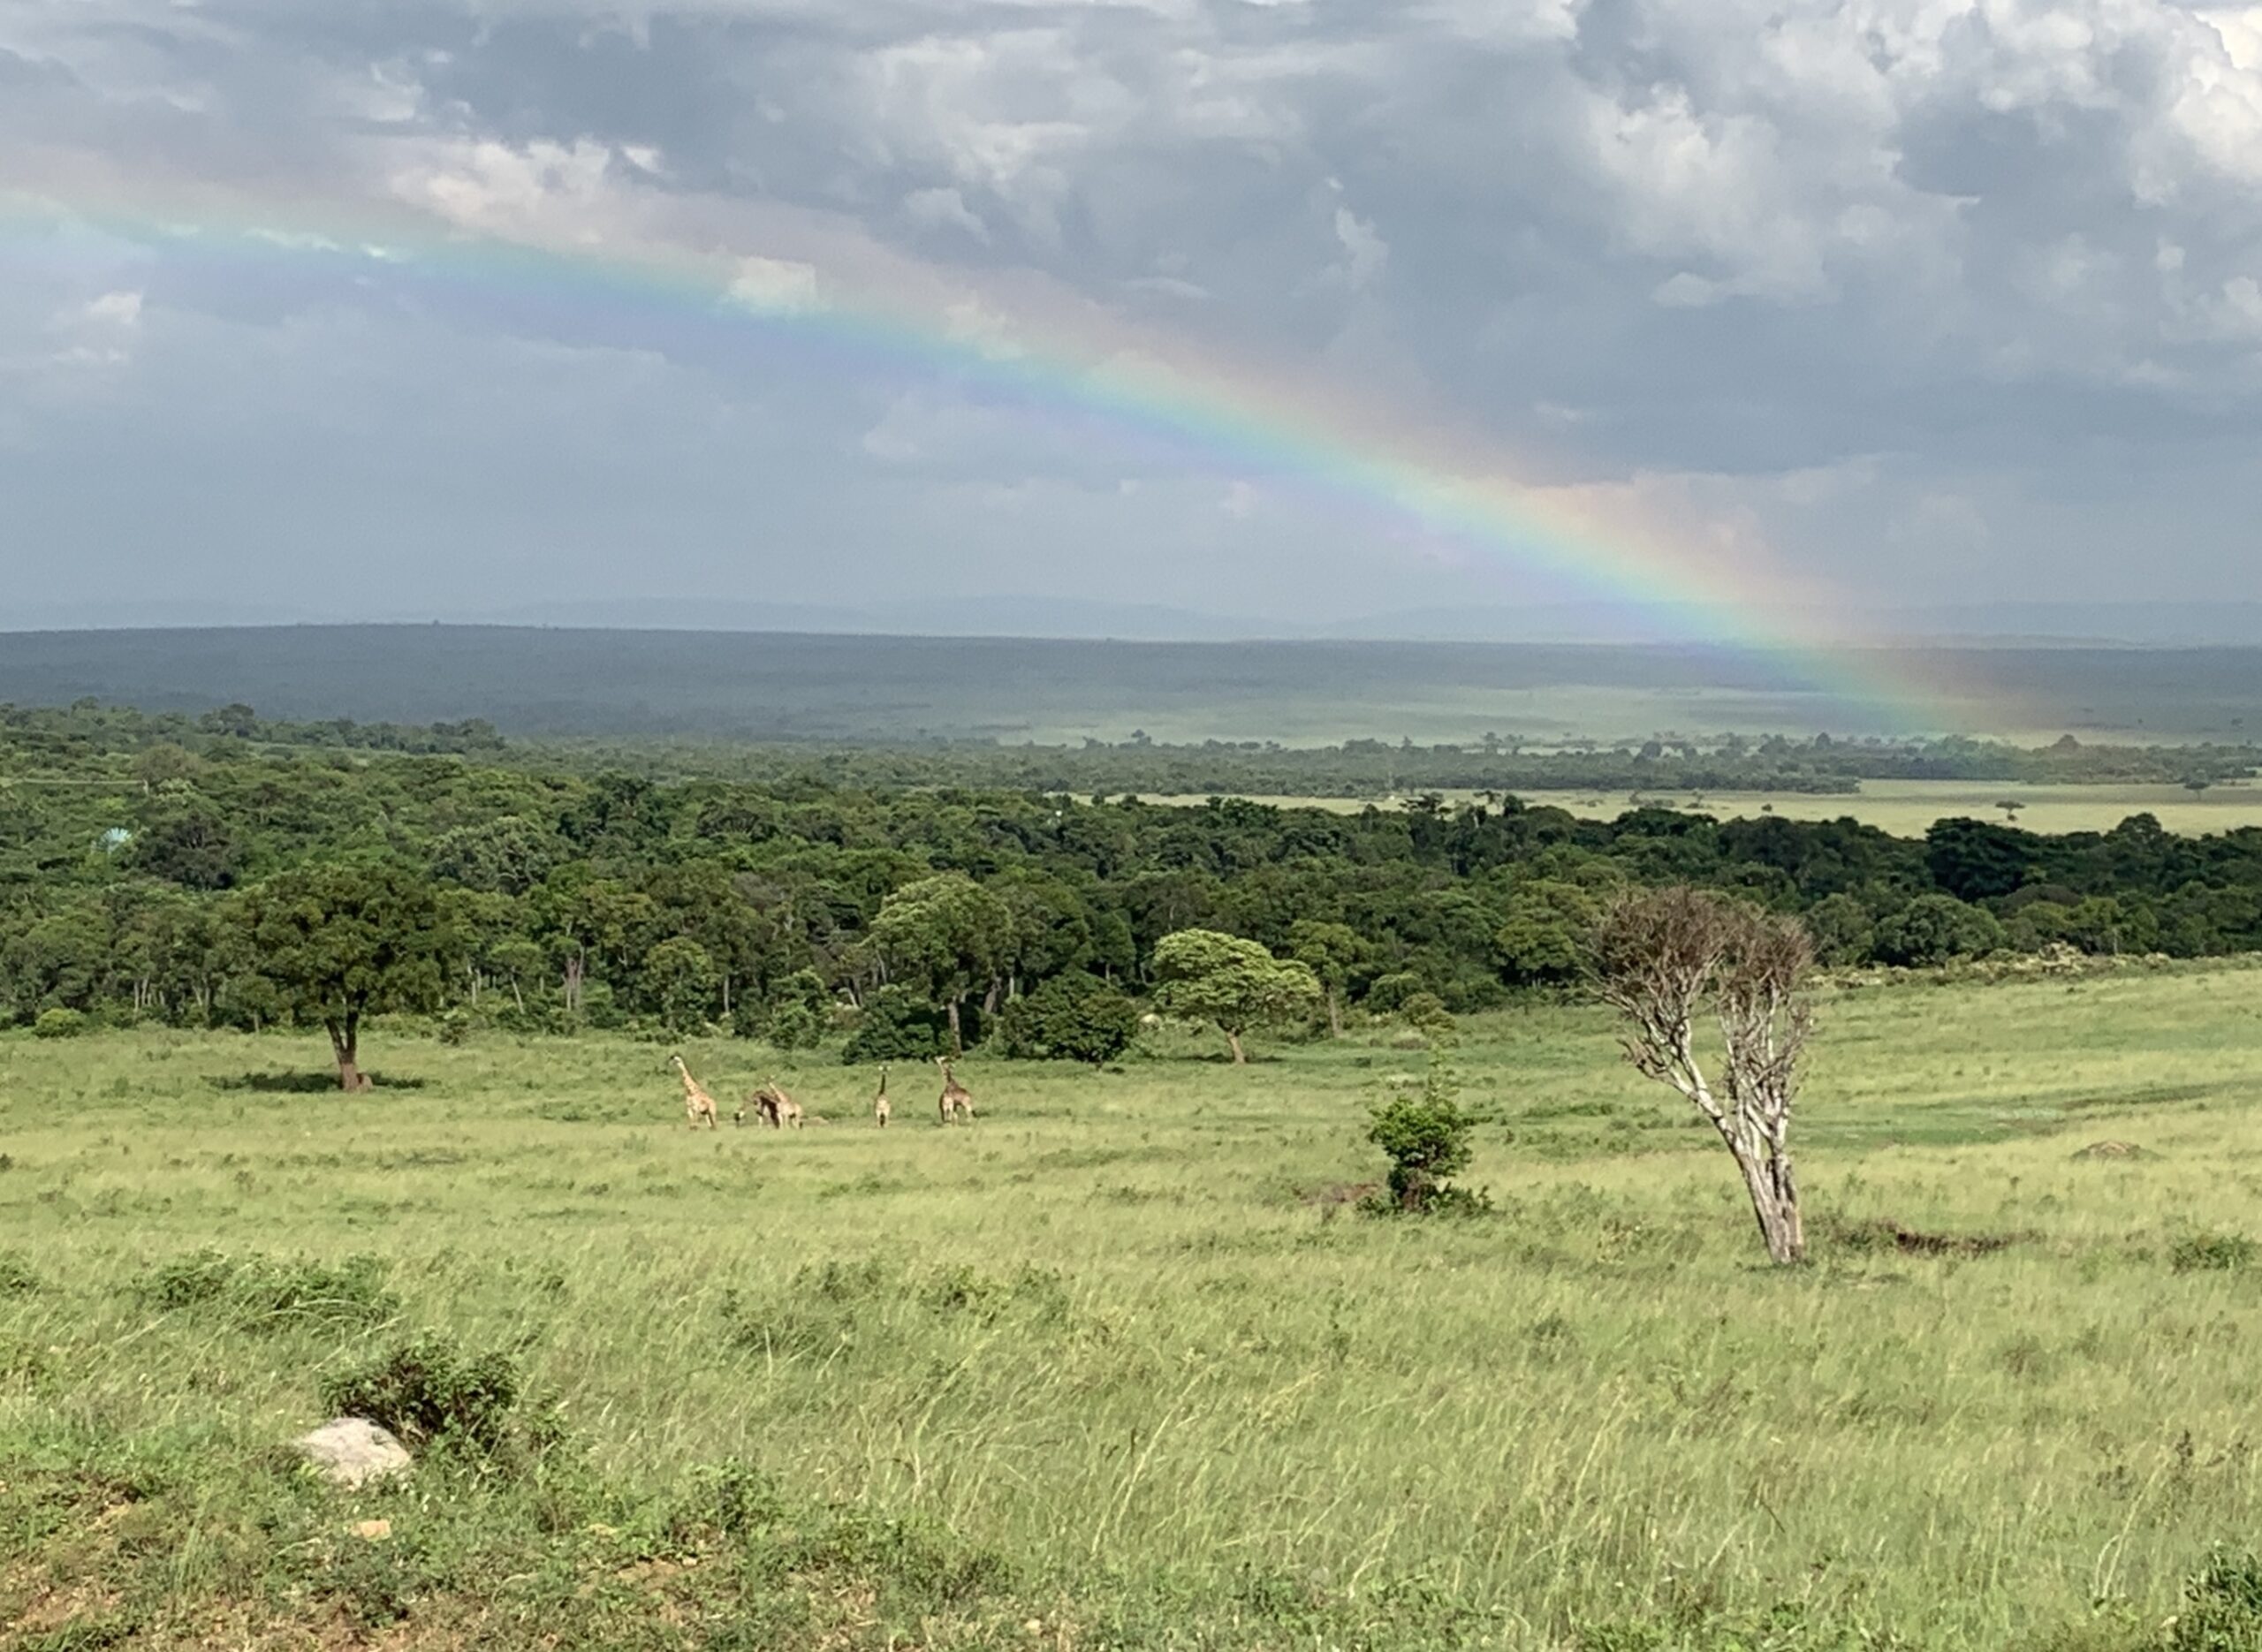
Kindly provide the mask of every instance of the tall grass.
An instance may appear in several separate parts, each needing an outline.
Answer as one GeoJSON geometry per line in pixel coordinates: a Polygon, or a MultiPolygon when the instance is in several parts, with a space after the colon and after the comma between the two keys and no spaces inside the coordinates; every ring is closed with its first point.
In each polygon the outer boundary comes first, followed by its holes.
{"type": "MultiPolygon", "coordinates": [[[[1381,1172],[1362,1127],[1377,1085],[1423,1059],[1378,1039],[1279,1048],[1247,1071],[1182,1054],[1104,1072],[969,1063],[981,1122],[943,1131],[906,1102],[884,1133],[863,1118],[869,1077],[809,1058],[778,1075],[831,1124],[801,1133],[687,1132],[660,1049],[619,1041],[441,1045],[373,1034],[372,1065],[421,1087],[357,1098],[246,1087],[243,1075],[321,1062],[295,1041],[138,1032],[59,1043],[0,1039],[0,1247],[21,1287],[0,1292],[0,1479],[167,1461],[171,1484],[263,1485],[274,1445],[316,1422],[323,1378],[425,1329],[514,1354],[560,1408],[588,1474],[624,1507],[661,1506],[723,1463],[752,1465],[795,1507],[851,1507],[1001,1557],[1023,1598],[1104,1605],[1120,1639],[1143,1610],[1218,1644],[1287,1645],[1314,1601],[1514,1646],[1605,1645],[1612,1625],[1795,1619],[1928,1647],[1991,1648],[2096,1619],[2156,1624],[2214,1541],[2258,1532],[2262,1272],[2242,1241],[2262,1229],[2262,972],[2228,968],[2056,981],[1856,991],[1829,1002],[1803,1118],[1814,1265],[1770,1270],[1718,1147],[1615,1059],[1606,1022],[1582,1009],[1541,1006],[1472,1022],[1459,1051],[1495,1213],[1459,1222],[1364,1221],[1340,1193],[1381,1172]],[[212,1291],[152,1289],[211,1261],[232,1259],[212,1291]],[[2079,1156],[2106,1137],[2141,1148],[2137,1156],[2079,1156]]],[[[718,1097],[774,1070],[770,1052],[717,1042],[686,1053],[718,1097]]],[[[179,1601],[224,1583],[185,1538],[164,1586],[179,1601]]],[[[49,1551],[23,1519],[10,1533],[18,1563],[49,1551]]]]}

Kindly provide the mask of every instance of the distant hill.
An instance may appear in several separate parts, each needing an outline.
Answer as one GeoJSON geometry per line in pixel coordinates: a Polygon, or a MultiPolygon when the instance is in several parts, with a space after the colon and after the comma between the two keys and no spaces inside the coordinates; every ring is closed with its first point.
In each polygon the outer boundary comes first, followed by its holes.
{"type": "Polygon", "coordinates": [[[240,701],[273,718],[421,723],[481,717],[516,735],[614,737],[690,736],[795,740],[978,739],[1049,744],[1131,737],[1331,744],[1351,739],[1472,741],[1489,731],[1539,743],[1733,731],[1848,735],[1963,732],[2145,743],[2206,739],[2243,741],[2262,726],[2262,650],[2041,647],[1898,651],[1877,662],[1906,680],[1977,681],[1981,690],[1968,706],[1939,714],[1947,726],[1909,726],[1911,713],[1817,689],[1771,663],[1730,649],[1661,646],[1267,640],[1215,643],[424,625],[57,632],[0,633],[0,701],[58,705],[84,698],[190,712],[240,701]],[[2008,705],[2032,708],[2007,724],[2008,705]]]}
{"type": "MultiPolygon", "coordinates": [[[[595,630],[677,630],[808,634],[1116,640],[1138,641],[1330,640],[1680,645],[1707,637],[1705,615],[1600,603],[1476,604],[1393,610],[1332,621],[1297,623],[1156,603],[1125,603],[1007,594],[816,604],[657,596],[611,601],[535,600],[471,614],[382,607],[358,618],[312,604],[207,598],[190,602],[134,600],[59,605],[0,595],[0,635],[9,631],[429,624],[595,630]]],[[[2262,646],[2262,602],[2106,603],[2028,602],[1887,608],[1863,616],[1867,635],[1912,645],[1987,642],[2023,645],[2262,646]]],[[[1818,615],[1813,629],[1826,634],[1833,624],[1818,615]]]]}

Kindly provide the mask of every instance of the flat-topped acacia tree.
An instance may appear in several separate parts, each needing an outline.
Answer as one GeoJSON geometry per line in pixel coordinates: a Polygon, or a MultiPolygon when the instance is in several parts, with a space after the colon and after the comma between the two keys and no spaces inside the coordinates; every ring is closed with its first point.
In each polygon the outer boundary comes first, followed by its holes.
{"type": "Polygon", "coordinates": [[[1715,1127],[1742,1174],[1768,1254],[1779,1264],[1804,1259],[1803,1225],[1788,1138],[1799,1061],[1811,1028],[1812,944],[1800,922],[1709,891],[1674,887],[1628,893],[1607,908],[1590,936],[1589,966],[1594,991],[1624,1017],[1626,1056],[1642,1074],[1680,1091],[1715,1127]],[[1696,1051],[1696,1025],[1709,1011],[1721,1034],[1724,1096],[1712,1087],[1696,1051]]]}
{"type": "Polygon", "coordinates": [[[324,1027],[330,1039],[341,1090],[358,1091],[371,1087],[358,1062],[358,1032],[366,1015],[388,1011],[429,1009],[439,1000],[449,938],[429,883],[415,873],[392,867],[348,864],[287,871],[245,892],[238,908],[253,972],[269,983],[296,1021],[324,1027]]]}

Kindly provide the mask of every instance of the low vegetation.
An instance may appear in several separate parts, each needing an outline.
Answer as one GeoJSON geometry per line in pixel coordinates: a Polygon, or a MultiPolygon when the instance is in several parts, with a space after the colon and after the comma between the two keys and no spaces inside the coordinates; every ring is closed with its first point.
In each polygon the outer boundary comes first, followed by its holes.
{"type": "Polygon", "coordinates": [[[2262,1465],[2250,1449],[2262,1273],[2254,1264],[2262,973],[2215,964],[2029,980],[1822,986],[1797,1110],[1805,1265],[1768,1268],[1717,1129],[1622,1060],[1610,1011],[1546,999],[1461,1015],[1454,1045],[1408,1048],[1401,1021],[1354,1017],[1342,1039],[1273,1040],[1231,1068],[1213,1031],[1166,1021],[1107,1062],[967,1060],[979,1120],[941,1130],[907,1071],[892,1128],[858,1123],[872,1085],[827,1042],[797,1054],[711,1036],[681,1047],[718,1095],[775,1076],[831,1129],[690,1131],[660,1048],[615,1034],[434,1036],[379,1022],[389,1081],[353,1099],[284,1081],[328,1065],[324,1035],[141,1026],[59,1041],[0,1035],[0,1644],[20,1647],[1277,1648],[1499,1648],[1518,1652],[2217,1652],[2256,1645],[2262,1465]],[[415,1441],[419,1464],[400,1484],[330,1490],[282,1447],[339,1407],[378,1413],[415,1441]],[[1471,1190],[1455,1219],[1360,1218],[1395,1186],[1471,1190]]]}

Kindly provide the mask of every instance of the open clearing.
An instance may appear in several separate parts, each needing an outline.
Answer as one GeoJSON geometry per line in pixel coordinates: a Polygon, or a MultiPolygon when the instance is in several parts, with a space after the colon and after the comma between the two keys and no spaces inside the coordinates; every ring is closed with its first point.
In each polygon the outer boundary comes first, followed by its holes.
{"type": "MultiPolygon", "coordinates": [[[[1514,794],[1528,805],[1556,807],[1584,818],[1612,819],[1643,803],[1703,812],[1724,819],[1772,814],[1807,821],[1849,817],[1901,837],[1922,837],[1937,820],[1959,816],[2005,821],[2000,802],[2015,799],[2021,804],[2013,822],[2024,830],[2048,834],[2107,830],[2139,812],[2152,814],[2168,831],[2198,836],[2262,825],[2262,783],[2229,782],[2197,795],[2180,785],[2025,785],[2005,782],[1875,780],[1853,793],[1667,792],[1636,793],[1588,790],[1520,790],[1514,794]]],[[[1285,807],[1314,807],[1348,813],[1370,806],[1399,807],[1406,800],[1262,796],[1252,800],[1285,807]]],[[[1194,806],[1206,799],[1154,795],[1149,802],[1194,806]]],[[[1443,794],[1456,804],[1475,800],[1475,793],[1458,792],[1443,794]]]]}
{"type": "MultiPolygon", "coordinates": [[[[2262,970],[2225,966],[1978,986],[1913,983],[1830,997],[1803,1126],[1816,1262],[1770,1272],[1718,1146],[1620,1063],[1598,1013],[1545,1004],[1477,1019],[1454,1057],[1485,1120],[1474,1180],[1493,1190],[1490,1217],[1429,1223],[1360,1217],[1330,1192],[1378,1174],[1361,1130],[1378,1081],[1424,1060],[1380,1034],[1287,1049],[1238,1072],[1180,1045],[1109,1072],[970,1061],[978,1124],[937,1129],[927,1073],[898,1068],[896,1125],[882,1134],[862,1113],[873,1075],[809,1059],[776,1071],[830,1125],[797,1134],[687,1132],[662,1047],[611,1040],[439,1043],[375,1031],[368,1059],[398,1088],[351,1099],[297,1085],[323,1064],[318,1040],[140,1032],[0,1046],[0,1621],[6,1646],[1491,1646],[1588,1648],[2145,1648],[2210,1544],[2261,1528],[2262,1276],[2229,1237],[2262,1226],[2262,970]],[[561,1406],[569,1444],[523,1474],[434,1459],[402,1489],[327,1493],[274,1450],[318,1421],[321,1376],[414,1328],[509,1350],[561,1406]],[[209,1246],[240,1258],[379,1258],[386,1299],[362,1313],[162,1303],[152,1271],[209,1246]]],[[[777,1058],[749,1042],[686,1050],[717,1095],[740,1095],[777,1058]]]]}

